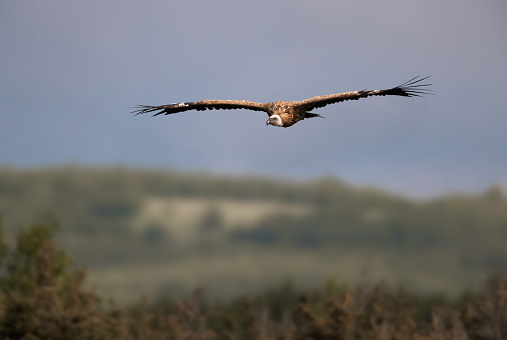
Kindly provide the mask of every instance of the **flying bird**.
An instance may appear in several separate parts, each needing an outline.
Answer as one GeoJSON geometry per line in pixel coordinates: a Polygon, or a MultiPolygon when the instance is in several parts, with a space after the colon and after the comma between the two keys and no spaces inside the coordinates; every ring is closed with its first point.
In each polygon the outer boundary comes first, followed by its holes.
{"type": "Polygon", "coordinates": [[[244,100],[205,100],[193,102],[186,102],[157,106],[138,105],[133,113],[137,114],[154,113],[153,117],[162,114],[167,115],[192,110],[200,111],[218,109],[245,109],[257,111],[263,111],[267,113],[269,117],[265,124],[281,127],[289,127],[306,118],[325,117],[309,111],[328,105],[348,100],[356,100],[372,96],[382,96],[391,95],[409,97],[415,97],[432,93],[427,87],[433,84],[421,83],[429,77],[421,78],[417,76],[402,84],[389,89],[379,90],[365,90],[347,92],[313,97],[302,101],[279,101],[267,103],[262,103],[244,100]]]}

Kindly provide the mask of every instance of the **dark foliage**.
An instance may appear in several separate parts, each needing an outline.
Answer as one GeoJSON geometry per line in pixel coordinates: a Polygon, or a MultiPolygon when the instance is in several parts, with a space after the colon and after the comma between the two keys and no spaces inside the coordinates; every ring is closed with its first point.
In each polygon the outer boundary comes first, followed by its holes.
{"type": "Polygon", "coordinates": [[[52,239],[56,226],[53,222],[37,224],[19,234],[16,250],[8,252],[1,236],[0,246],[3,271],[0,301],[0,338],[13,339],[243,339],[334,339],[338,340],[359,339],[507,339],[507,278],[500,276],[493,280],[483,294],[462,300],[461,307],[445,302],[445,298],[431,307],[424,306],[424,298],[414,296],[403,290],[392,293],[380,284],[370,290],[352,290],[337,286],[332,280],[327,283],[325,292],[296,292],[288,280],[278,288],[256,297],[244,297],[225,304],[207,302],[202,288],[186,299],[150,305],[145,302],[138,305],[122,309],[115,308],[113,303],[104,308],[98,295],[84,286],[86,270],[70,270],[68,257],[59,249],[52,239]],[[417,316],[421,306],[429,313],[426,317],[417,316]]]}

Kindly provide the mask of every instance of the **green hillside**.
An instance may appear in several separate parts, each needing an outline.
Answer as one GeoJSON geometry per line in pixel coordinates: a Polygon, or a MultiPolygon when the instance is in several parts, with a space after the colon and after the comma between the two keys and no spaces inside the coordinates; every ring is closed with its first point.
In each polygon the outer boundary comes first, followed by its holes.
{"type": "Polygon", "coordinates": [[[259,291],[289,278],[299,287],[312,287],[331,277],[348,284],[386,281],[393,284],[403,284],[419,292],[460,293],[464,288],[479,288],[492,273],[505,267],[507,256],[507,199],[500,188],[493,188],[478,196],[454,195],[422,201],[414,200],[371,189],[358,189],[331,178],[308,182],[282,182],[278,180],[249,177],[223,177],[197,173],[187,174],[165,171],[135,170],[118,167],[94,168],[69,166],[43,169],[0,168],[0,211],[7,237],[12,239],[19,229],[49,215],[58,217],[61,227],[56,240],[78,265],[90,267],[89,282],[97,284],[102,293],[113,296],[121,301],[134,301],[140,296],[180,296],[199,286],[206,286],[211,296],[228,297],[247,292],[259,291]]]}

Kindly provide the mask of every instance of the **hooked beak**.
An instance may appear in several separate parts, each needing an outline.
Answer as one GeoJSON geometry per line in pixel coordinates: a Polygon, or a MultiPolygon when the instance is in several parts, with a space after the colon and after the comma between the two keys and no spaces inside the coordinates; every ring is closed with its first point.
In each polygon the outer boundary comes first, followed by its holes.
{"type": "Polygon", "coordinates": [[[270,125],[269,124],[269,120],[270,122],[269,118],[266,122],[266,126],[270,125]]]}

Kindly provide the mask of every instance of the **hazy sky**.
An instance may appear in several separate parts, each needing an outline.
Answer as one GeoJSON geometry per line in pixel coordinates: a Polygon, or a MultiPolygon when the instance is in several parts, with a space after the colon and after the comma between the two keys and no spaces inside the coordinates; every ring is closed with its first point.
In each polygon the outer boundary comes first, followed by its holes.
{"type": "Polygon", "coordinates": [[[100,165],[121,164],[132,166],[241,174],[245,173],[311,179],[330,174],[357,185],[374,185],[419,197],[458,190],[477,192],[497,182],[507,188],[507,1],[297,1],[0,1],[0,166],[42,166],[72,163],[100,165]],[[316,111],[327,119],[310,119],[287,129],[265,126],[267,114],[251,111],[193,111],[168,117],[131,116],[131,107],[138,104],[159,104],[206,99],[246,99],[258,101],[299,100],[318,95],[352,90],[390,88],[418,75],[431,75],[435,95],[422,98],[382,97],[336,104],[316,111]]]}

